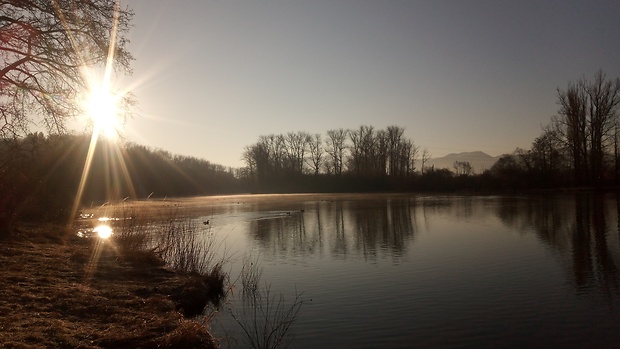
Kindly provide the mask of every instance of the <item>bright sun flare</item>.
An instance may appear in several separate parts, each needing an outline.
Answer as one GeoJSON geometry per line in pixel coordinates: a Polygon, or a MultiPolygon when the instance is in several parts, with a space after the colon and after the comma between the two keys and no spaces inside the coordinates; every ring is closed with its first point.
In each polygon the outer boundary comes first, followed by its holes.
{"type": "Polygon", "coordinates": [[[106,225],[100,225],[93,229],[93,232],[97,233],[98,236],[102,239],[108,239],[112,234],[112,229],[110,226],[106,225]]]}
{"type": "Polygon", "coordinates": [[[87,99],[86,104],[86,110],[88,117],[90,117],[94,124],[95,131],[100,133],[109,139],[114,139],[117,137],[120,130],[121,124],[119,120],[119,97],[103,86],[93,86],[87,99]]]}

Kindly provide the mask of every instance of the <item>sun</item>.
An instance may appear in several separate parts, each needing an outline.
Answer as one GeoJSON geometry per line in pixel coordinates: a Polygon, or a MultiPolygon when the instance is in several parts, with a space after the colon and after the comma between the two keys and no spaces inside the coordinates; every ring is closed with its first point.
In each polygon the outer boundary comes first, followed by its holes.
{"type": "Polygon", "coordinates": [[[90,92],[86,101],[86,113],[93,123],[95,132],[102,135],[108,139],[116,139],[121,131],[120,112],[119,104],[121,97],[111,92],[109,89],[102,85],[95,85],[90,87],[90,92]]]}
{"type": "Polygon", "coordinates": [[[107,239],[111,236],[113,232],[111,227],[107,225],[99,225],[93,229],[93,232],[97,233],[97,236],[102,239],[107,239]]]}

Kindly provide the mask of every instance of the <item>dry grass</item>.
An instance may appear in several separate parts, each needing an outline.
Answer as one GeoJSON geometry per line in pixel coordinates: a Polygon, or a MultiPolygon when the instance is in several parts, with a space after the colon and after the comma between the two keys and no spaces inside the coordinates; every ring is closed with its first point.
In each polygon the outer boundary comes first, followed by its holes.
{"type": "Polygon", "coordinates": [[[183,285],[195,283],[195,276],[176,273],[162,266],[161,261],[153,257],[137,258],[123,253],[108,244],[96,245],[94,240],[85,240],[55,233],[63,229],[49,227],[43,230],[22,229],[18,235],[0,242],[0,315],[0,348],[50,348],[54,347],[79,348],[216,348],[216,340],[210,335],[206,324],[186,319],[179,311],[178,296],[182,293],[183,285]]]}
{"type": "Polygon", "coordinates": [[[225,249],[221,257],[216,252],[220,249],[222,241],[218,240],[216,234],[212,233],[210,227],[180,215],[178,208],[161,211],[156,219],[147,222],[143,213],[137,215],[134,207],[120,211],[118,224],[114,225],[115,232],[113,239],[120,252],[127,255],[131,260],[152,258],[157,257],[161,263],[178,272],[191,276],[190,280],[181,287],[173,290],[172,297],[178,300],[179,310],[187,317],[194,317],[202,314],[206,306],[210,303],[217,307],[226,295],[226,287],[229,277],[222,267],[227,262],[225,249]]]}

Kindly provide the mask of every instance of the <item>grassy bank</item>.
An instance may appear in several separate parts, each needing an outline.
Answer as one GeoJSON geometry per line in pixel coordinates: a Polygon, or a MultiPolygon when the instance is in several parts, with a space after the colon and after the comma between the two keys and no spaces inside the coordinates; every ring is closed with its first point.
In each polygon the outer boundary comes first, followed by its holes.
{"type": "Polygon", "coordinates": [[[102,243],[97,239],[80,239],[75,234],[63,233],[63,227],[21,227],[0,241],[0,318],[0,348],[212,348],[217,347],[217,340],[211,336],[204,320],[193,320],[185,317],[181,299],[187,299],[188,294],[205,291],[205,277],[197,274],[179,273],[166,268],[161,260],[150,252],[126,252],[110,243],[102,243]]]}

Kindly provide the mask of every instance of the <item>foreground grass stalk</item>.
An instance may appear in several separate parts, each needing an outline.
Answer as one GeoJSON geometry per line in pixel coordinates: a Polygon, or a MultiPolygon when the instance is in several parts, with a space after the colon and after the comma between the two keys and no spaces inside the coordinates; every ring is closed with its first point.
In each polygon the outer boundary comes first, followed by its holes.
{"type": "Polygon", "coordinates": [[[272,293],[270,284],[259,285],[262,272],[256,259],[245,258],[240,277],[242,286],[239,298],[240,306],[234,309],[231,305],[227,308],[228,312],[244,333],[247,344],[252,348],[277,348],[287,346],[291,339],[291,328],[297,317],[303,303],[302,294],[296,291],[292,302],[288,303],[283,294],[276,295],[272,293]]]}

